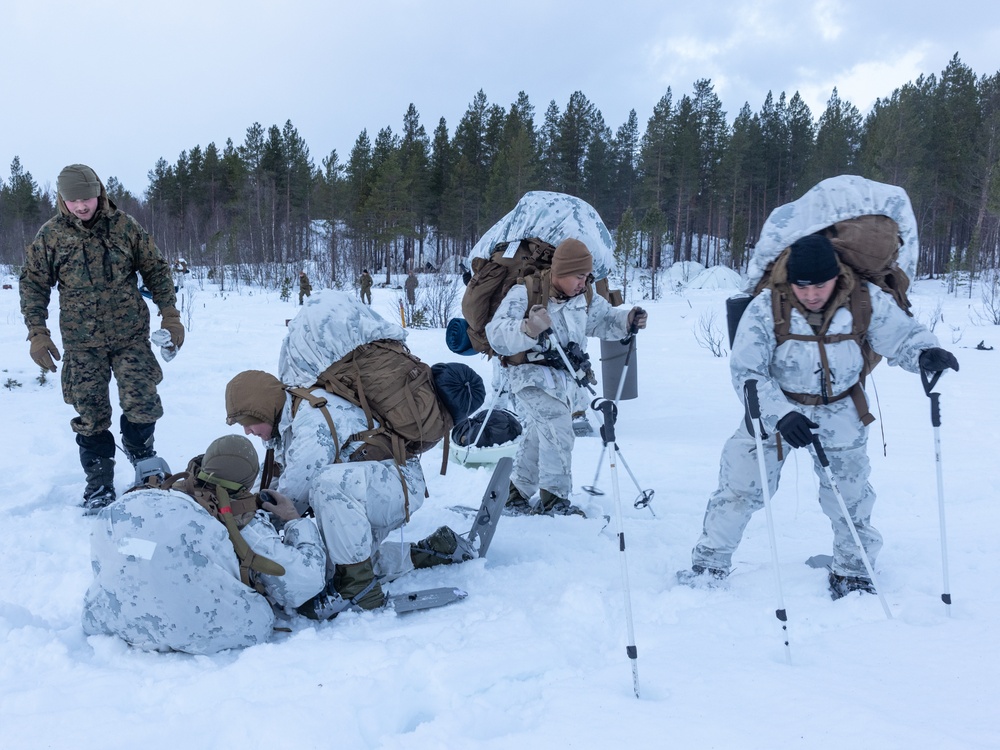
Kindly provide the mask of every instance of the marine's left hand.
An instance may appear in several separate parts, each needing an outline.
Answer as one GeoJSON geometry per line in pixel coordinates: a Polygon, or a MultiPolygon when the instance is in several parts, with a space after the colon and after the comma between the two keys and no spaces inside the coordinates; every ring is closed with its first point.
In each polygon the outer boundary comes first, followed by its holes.
{"type": "Polygon", "coordinates": [[[172,306],[161,308],[161,328],[166,330],[170,333],[171,341],[176,348],[180,349],[183,344],[185,336],[185,330],[181,322],[179,310],[172,306]]]}
{"type": "Polygon", "coordinates": [[[942,348],[935,347],[922,351],[919,357],[919,365],[922,370],[929,372],[940,372],[947,369],[959,370],[959,364],[955,356],[950,352],[942,348]]]}
{"type": "Polygon", "coordinates": [[[630,331],[636,329],[644,329],[646,326],[648,317],[648,313],[642,308],[636,305],[629,313],[627,323],[627,327],[630,331]]]}

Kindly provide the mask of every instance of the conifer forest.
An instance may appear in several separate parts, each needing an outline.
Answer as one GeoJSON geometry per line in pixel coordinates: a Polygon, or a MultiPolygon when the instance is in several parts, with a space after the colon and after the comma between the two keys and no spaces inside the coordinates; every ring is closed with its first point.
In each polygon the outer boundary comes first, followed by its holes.
{"type": "MultiPolygon", "coordinates": [[[[509,105],[490,102],[484,91],[476,92],[458,123],[425,122],[412,103],[398,124],[360,132],[348,154],[313,155],[291,121],[266,126],[256,122],[223,144],[193,144],[171,161],[162,156],[148,172],[149,182],[140,196],[128,191],[114,176],[114,164],[98,168],[115,205],[136,217],[170,261],[183,257],[193,266],[243,276],[243,280],[278,285],[307,263],[323,287],[348,284],[366,267],[381,281],[412,269],[453,271],[479,238],[529,190],[551,190],[578,196],[595,207],[613,234],[619,263],[653,272],[683,259],[742,270],[769,211],[798,197],[823,178],[852,173],[905,188],[920,226],[920,276],[959,275],[973,279],[1000,268],[1000,72],[978,75],[955,55],[940,74],[925,74],[877,100],[867,116],[833,90],[823,112],[813,113],[798,93],[769,94],[756,112],[747,103],[733,115],[727,112],[708,79],[697,80],[688,94],[667,89],[643,124],[633,109],[624,123],[606,123],[597,103],[578,90],[562,105],[553,100],[539,110],[524,91],[509,105]]],[[[36,231],[55,211],[54,196],[41,190],[27,165],[14,154],[7,181],[0,183],[0,262],[18,268],[36,231]]]]}

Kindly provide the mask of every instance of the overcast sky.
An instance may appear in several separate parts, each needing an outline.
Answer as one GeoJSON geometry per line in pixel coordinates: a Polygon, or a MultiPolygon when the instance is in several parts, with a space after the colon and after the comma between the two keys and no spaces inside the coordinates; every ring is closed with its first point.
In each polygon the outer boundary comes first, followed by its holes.
{"type": "Polygon", "coordinates": [[[443,116],[451,132],[480,88],[491,103],[507,108],[523,90],[533,103],[539,125],[550,100],[563,109],[573,91],[584,92],[614,132],[635,108],[642,132],[656,103],[671,86],[675,99],[692,92],[695,80],[709,77],[731,121],[745,102],[758,112],[768,92],[800,93],[818,119],[833,88],[865,114],[877,98],[923,74],[940,74],[955,52],[978,76],[1000,71],[1000,14],[995,0],[952,0],[931,5],[903,0],[524,0],[351,0],[238,0],[171,0],[167,2],[6,0],[0,13],[0,178],[7,180],[15,155],[40,186],[52,186],[64,164],[89,163],[105,181],[113,175],[139,195],[148,187],[147,174],[160,156],[173,164],[181,151],[213,142],[221,149],[229,137],[238,146],[254,121],[267,128],[290,120],[307,143],[316,165],[335,148],[343,161],[363,128],[372,137],[386,125],[399,134],[405,109],[413,102],[429,135],[443,116]]]}

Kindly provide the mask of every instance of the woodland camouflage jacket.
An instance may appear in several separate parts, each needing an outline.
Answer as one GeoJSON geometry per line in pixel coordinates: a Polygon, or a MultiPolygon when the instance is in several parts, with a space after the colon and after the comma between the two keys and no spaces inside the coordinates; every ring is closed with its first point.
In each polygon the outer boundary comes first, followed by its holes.
{"type": "Polygon", "coordinates": [[[60,303],[60,329],[64,346],[72,348],[118,346],[149,335],[150,329],[148,308],[140,293],[136,273],[140,274],[160,309],[177,304],[169,266],[151,238],[133,218],[115,207],[102,187],[97,213],[92,227],[88,228],[69,212],[62,198],[58,198],[59,214],[43,225],[26,251],[26,261],[20,277],[21,310],[28,328],[45,327],[52,286],[58,286],[60,303]]]}

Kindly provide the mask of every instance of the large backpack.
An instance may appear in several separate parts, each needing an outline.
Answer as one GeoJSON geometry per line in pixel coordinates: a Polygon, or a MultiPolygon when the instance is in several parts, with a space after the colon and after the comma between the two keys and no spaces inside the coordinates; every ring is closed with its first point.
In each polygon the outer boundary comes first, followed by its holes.
{"type": "Polygon", "coordinates": [[[474,350],[492,356],[496,354],[487,340],[485,329],[505,296],[515,284],[550,267],[555,247],[542,239],[536,237],[520,240],[517,244],[504,242],[495,246],[489,258],[477,257],[471,261],[472,276],[466,288],[462,301],[462,312],[467,324],[467,334],[474,350]]]}
{"type": "MultiPolygon", "coordinates": [[[[869,425],[875,418],[868,412],[862,390],[867,376],[882,359],[871,347],[866,335],[871,320],[872,306],[869,292],[865,282],[869,281],[888,293],[902,310],[910,316],[910,303],[906,294],[910,282],[908,276],[897,263],[901,241],[898,223],[888,216],[869,214],[839,221],[822,230],[836,250],[839,259],[853,277],[853,289],[845,304],[852,314],[852,329],[850,333],[833,335],[825,333],[833,314],[826,316],[824,326],[814,335],[791,334],[790,330],[793,301],[787,282],[786,265],[790,249],[786,248],[768,265],[753,291],[753,296],[770,287],[776,346],[793,339],[819,342],[820,346],[845,340],[855,340],[861,349],[864,361],[860,377],[860,386],[851,390],[850,394],[856,404],[861,421],[869,425]]],[[[731,346],[734,339],[740,317],[752,297],[744,296],[727,299],[727,313],[731,346]]],[[[811,398],[788,394],[803,403],[813,403],[811,398]]]]}
{"type": "MultiPolygon", "coordinates": [[[[519,241],[515,247],[512,243],[499,243],[489,258],[476,257],[472,261],[472,275],[462,300],[462,312],[467,324],[466,332],[473,350],[492,356],[497,355],[488,342],[485,329],[506,295],[515,284],[520,283],[526,287],[528,298],[525,314],[536,304],[545,305],[550,296],[550,269],[555,246],[539,238],[530,238],[519,241]]],[[[595,290],[613,305],[622,305],[621,292],[609,289],[607,278],[595,282],[588,282],[583,293],[588,303],[592,300],[595,290]]],[[[503,365],[523,364],[527,359],[522,352],[512,356],[501,356],[503,365]]]]}
{"type": "MultiPolygon", "coordinates": [[[[346,461],[381,460],[391,458],[401,467],[407,459],[427,451],[443,439],[444,445],[441,474],[446,474],[449,436],[453,423],[451,415],[439,399],[434,386],[431,368],[412,354],[402,341],[378,340],[358,347],[320,373],[315,384],[307,388],[285,387],[293,397],[292,410],[293,417],[303,400],[322,410],[334,440],[335,452],[334,463],[345,461],[340,450],[349,443],[359,441],[364,444],[346,457],[346,461]],[[311,392],[319,387],[363,409],[368,425],[367,429],[348,436],[338,435],[325,399],[311,392]]],[[[270,482],[272,468],[266,460],[264,481],[270,482]]],[[[400,475],[404,493],[407,493],[405,479],[400,475]]]]}

